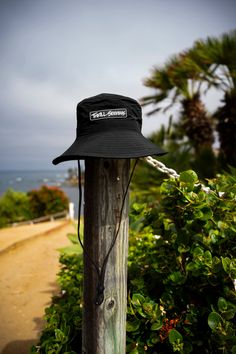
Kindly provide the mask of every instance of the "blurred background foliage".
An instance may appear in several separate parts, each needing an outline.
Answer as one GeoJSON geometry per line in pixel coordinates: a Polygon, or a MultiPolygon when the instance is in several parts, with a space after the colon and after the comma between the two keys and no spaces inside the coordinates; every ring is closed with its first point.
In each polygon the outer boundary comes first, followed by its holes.
{"type": "MultiPolygon", "coordinates": [[[[199,40],[189,49],[169,58],[164,65],[153,68],[149,77],[145,79],[144,85],[152,89],[154,94],[141,98],[141,104],[150,108],[148,115],[155,115],[157,120],[160,114],[166,116],[167,121],[159,130],[149,137],[153,142],[161,145],[169,154],[159,159],[178,171],[182,171],[190,168],[195,170],[201,179],[214,177],[219,172],[229,171],[231,166],[236,167],[236,29],[217,38],[209,37],[205,40],[199,40]],[[212,88],[222,92],[223,98],[213,113],[208,112],[203,102],[203,98],[212,88]],[[173,108],[176,113],[173,115],[173,108]]],[[[136,185],[142,184],[142,173],[144,183],[147,171],[143,171],[143,164],[138,171],[136,185]]],[[[152,179],[151,168],[148,168],[148,176],[152,179]]]]}
{"type": "Polygon", "coordinates": [[[8,189],[0,198],[0,228],[4,227],[9,226],[14,223],[18,223],[40,217],[54,214],[63,211],[68,210],[69,200],[65,193],[57,187],[42,186],[38,189],[32,190],[28,192],[19,192],[12,189],[8,189]]]}

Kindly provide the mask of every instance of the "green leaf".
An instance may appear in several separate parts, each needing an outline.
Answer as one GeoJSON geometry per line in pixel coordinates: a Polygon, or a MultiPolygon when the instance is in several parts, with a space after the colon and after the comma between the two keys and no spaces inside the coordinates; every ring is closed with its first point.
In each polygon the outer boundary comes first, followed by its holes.
{"type": "Polygon", "coordinates": [[[201,209],[202,215],[201,219],[203,220],[207,220],[212,218],[213,217],[213,213],[210,207],[204,207],[201,209]]]}
{"type": "Polygon", "coordinates": [[[78,242],[78,238],[77,234],[68,233],[67,236],[68,239],[74,244],[78,244],[79,240],[78,242]]]}
{"type": "Polygon", "coordinates": [[[223,319],[229,320],[233,319],[235,315],[235,311],[234,309],[230,309],[226,311],[221,315],[225,318],[223,319]]]}
{"type": "Polygon", "coordinates": [[[162,321],[160,320],[152,324],[151,329],[151,330],[155,331],[161,329],[163,325],[162,321]]]}
{"type": "Polygon", "coordinates": [[[136,321],[127,321],[126,326],[127,333],[128,332],[134,332],[138,330],[140,325],[140,321],[138,320],[134,320],[136,321]]]}
{"type": "Polygon", "coordinates": [[[170,329],[169,336],[169,342],[172,344],[179,340],[181,343],[183,339],[182,335],[177,331],[178,330],[173,329],[171,331],[170,329]]]}
{"type": "Polygon", "coordinates": [[[218,326],[222,323],[222,317],[216,312],[211,312],[208,317],[208,323],[209,327],[213,330],[217,330],[218,326]]]}
{"type": "Polygon", "coordinates": [[[189,251],[190,249],[190,247],[186,245],[182,244],[184,245],[180,244],[182,245],[178,246],[178,252],[180,253],[184,253],[189,251]]]}
{"type": "Polygon", "coordinates": [[[152,344],[155,344],[159,342],[160,340],[159,336],[158,336],[154,333],[155,334],[151,335],[150,340],[152,344]]]}
{"type": "Polygon", "coordinates": [[[131,351],[130,354],[139,354],[139,351],[136,349],[135,349],[131,351]]]}
{"type": "Polygon", "coordinates": [[[180,174],[180,182],[188,183],[193,184],[197,182],[198,181],[198,177],[196,173],[194,171],[190,170],[186,171],[185,171],[180,174]]]}
{"type": "Polygon", "coordinates": [[[218,309],[222,312],[226,311],[228,307],[227,302],[223,297],[220,297],[218,300],[218,309]]]}
{"type": "Polygon", "coordinates": [[[217,243],[218,241],[219,230],[210,230],[209,233],[210,238],[211,236],[211,240],[213,243],[217,243]]]}
{"type": "Polygon", "coordinates": [[[169,194],[174,192],[176,188],[176,186],[172,183],[169,181],[168,182],[164,182],[161,184],[160,191],[163,194],[169,194]]]}
{"type": "Polygon", "coordinates": [[[59,252],[63,254],[71,255],[76,254],[81,254],[81,246],[78,244],[75,244],[68,246],[58,249],[59,252]]]}
{"type": "Polygon", "coordinates": [[[151,317],[147,314],[149,313],[144,312],[142,307],[137,307],[137,311],[142,317],[146,318],[151,317]]]}
{"type": "Polygon", "coordinates": [[[222,262],[223,268],[227,274],[228,272],[229,274],[230,269],[230,265],[231,261],[229,257],[223,257],[221,258],[222,262]]]}
{"type": "Polygon", "coordinates": [[[64,332],[59,329],[55,329],[55,335],[56,341],[61,342],[63,343],[66,339],[66,337],[64,333],[64,332]]]}
{"type": "Polygon", "coordinates": [[[153,304],[150,302],[144,302],[142,306],[144,311],[150,314],[153,312],[153,304]]]}
{"type": "Polygon", "coordinates": [[[196,247],[193,252],[194,257],[197,258],[201,258],[204,254],[204,250],[200,247],[196,247]]]}
{"type": "Polygon", "coordinates": [[[133,293],[132,300],[132,305],[136,307],[142,306],[142,302],[143,303],[145,302],[145,300],[144,296],[138,293],[134,294],[133,293]]]}
{"type": "Polygon", "coordinates": [[[169,277],[172,282],[176,284],[184,284],[184,283],[186,279],[186,278],[180,271],[176,271],[176,272],[171,273],[169,277]]]}
{"type": "Polygon", "coordinates": [[[231,269],[230,270],[229,274],[232,279],[236,279],[236,269],[233,264],[233,261],[230,266],[231,269]]]}
{"type": "Polygon", "coordinates": [[[235,344],[232,348],[232,353],[235,354],[236,354],[236,346],[235,344]]]}
{"type": "Polygon", "coordinates": [[[215,273],[219,272],[221,269],[221,262],[219,258],[219,257],[214,256],[212,260],[212,271],[215,273]]]}
{"type": "Polygon", "coordinates": [[[229,228],[228,224],[227,223],[222,221],[218,221],[217,225],[220,230],[224,230],[229,228]]]}
{"type": "Polygon", "coordinates": [[[205,250],[204,256],[204,260],[207,265],[212,265],[212,255],[210,251],[208,249],[206,252],[205,250]]]}

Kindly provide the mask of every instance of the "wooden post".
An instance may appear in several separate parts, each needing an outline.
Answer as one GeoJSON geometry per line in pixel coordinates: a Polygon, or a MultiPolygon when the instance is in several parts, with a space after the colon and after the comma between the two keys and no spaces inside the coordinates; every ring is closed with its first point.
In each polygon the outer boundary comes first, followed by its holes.
{"type": "MultiPolygon", "coordinates": [[[[104,302],[99,306],[94,303],[97,285],[97,274],[87,256],[84,254],[84,300],[82,354],[125,354],[126,350],[126,319],[127,297],[127,265],[128,243],[128,195],[127,197],[123,212],[119,234],[108,261],[105,278],[104,302]]],[[[125,191],[128,183],[129,175],[130,160],[126,159],[104,159],[87,159],[85,162],[85,199],[84,222],[84,246],[86,250],[95,263],[100,267],[108,251],[115,234],[115,231],[119,223],[119,216],[125,191]]]]}

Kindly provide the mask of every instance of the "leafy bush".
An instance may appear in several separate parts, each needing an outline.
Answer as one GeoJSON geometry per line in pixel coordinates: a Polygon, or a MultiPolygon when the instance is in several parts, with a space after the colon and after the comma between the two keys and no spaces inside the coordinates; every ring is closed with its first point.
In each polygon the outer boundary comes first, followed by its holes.
{"type": "Polygon", "coordinates": [[[11,189],[7,190],[0,199],[0,228],[8,226],[10,224],[28,220],[39,217],[56,213],[61,211],[68,210],[69,200],[65,193],[61,189],[54,187],[43,186],[38,190],[34,190],[27,192],[29,193],[15,191],[11,189]]]}
{"type": "Polygon", "coordinates": [[[151,206],[134,204],[132,213],[133,227],[131,234],[129,261],[129,278],[128,337],[128,348],[131,353],[171,353],[175,351],[182,353],[229,353],[236,350],[236,344],[234,318],[236,307],[235,301],[234,280],[236,276],[235,244],[236,228],[236,205],[235,201],[236,187],[236,178],[232,176],[221,176],[208,182],[208,190],[204,191],[198,182],[196,174],[192,171],[182,172],[179,180],[170,179],[163,182],[160,189],[162,197],[161,202],[151,206]],[[136,274],[141,274],[137,279],[136,274]]]}
{"type": "Polygon", "coordinates": [[[76,354],[75,348],[81,347],[82,308],[81,298],[82,300],[82,261],[81,250],[78,244],[77,237],[76,235],[68,235],[69,239],[72,241],[73,245],[62,249],[60,259],[61,267],[58,279],[61,289],[61,293],[57,296],[53,297],[51,306],[45,309],[45,314],[46,326],[41,336],[39,346],[33,346],[30,353],[37,353],[54,354],[58,353],[65,354],[76,354]]]}
{"type": "Polygon", "coordinates": [[[62,190],[57,187],[42,186],[37,190],[33,190],[28,193],[30,203],[30,207],[33,217],[36,218],[42,216],[48,215],[62,211],[63,211],[68,209],[69,199],[62,190]]]}
{"type": "Polygon", "coordinates": [[[21,192],[17,192],[11,189],[8,189],[3,195],[0,199],[0,227],[4,227],[11,223],[18,222],[25,220],[27,220],[31,218],[31,214],[29,206],[29,198],[26,193],[21,192]]]}
{"type": "MultiPolygon", "coordinates": [[[[236,275],[235,243],[236,229],[236,179],[234,175],[220,176],[208,181],[208,186],[204,190],[199,183],[197,175],[192,171],[182,172],[179,179],[169,179],[164,181],[160,188],[161,199],[157,202],[133,204],[130,217],[131,224],[128,270],[127,347],[127,352],[132,354],[153,353],[163,354],[176,352],[183,353],[236,353],[235,321],[236,301],[234,282],[236,275]]],[[[78,263],[78,249],[73,253],[72,249],[60,258],[63,265],[60,275],[60,284],[66,291],[64,295],[56,299],[46,313],[47,325],[39,344],[38,353],[73,353],[78,350],[81,334],[81,310],[82,265],[80,257],[78,263]],[[77,339],[77,346],[73,345],[77,339]]],[[[35,346],[32,352],[36,352],[35,346]]]]}

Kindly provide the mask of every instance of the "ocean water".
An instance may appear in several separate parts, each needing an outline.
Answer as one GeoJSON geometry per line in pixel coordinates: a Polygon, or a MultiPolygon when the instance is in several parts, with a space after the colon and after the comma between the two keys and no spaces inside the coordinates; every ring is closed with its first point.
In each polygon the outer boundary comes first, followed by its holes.
{"type": "Polygon", "coordinates": [[[57,186],[63,190],[66,194],[70,200],[70,201],[74,203],[75,209],[75,216],[77,215],[78,209],[78,202],[79,194],[77,186],[69,186],[64,184],[65,180],[68,175],[66,170],[56,171],[50,170],[46,171],[0,171],[0,197],[7,189],[11,188],[17,191],[27,192],[27,191],[40,188],[42,185],[53,186],[57,186]]]}

